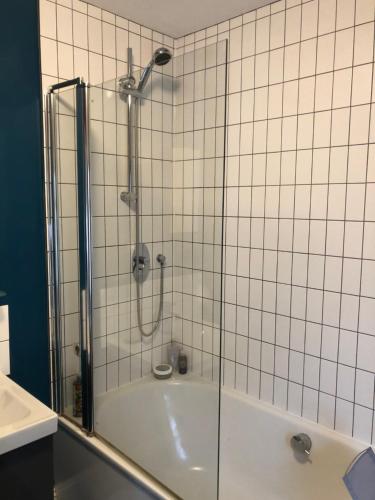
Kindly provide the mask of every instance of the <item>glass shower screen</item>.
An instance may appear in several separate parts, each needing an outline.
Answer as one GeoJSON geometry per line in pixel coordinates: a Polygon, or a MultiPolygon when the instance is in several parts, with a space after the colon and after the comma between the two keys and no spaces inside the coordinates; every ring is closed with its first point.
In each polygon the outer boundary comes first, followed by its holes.
{"type": "Polygon", "coordinates": [[[139,101],[138,132],[138,193],[141,242],[148,248],[150,272],[141,286],[140,301],[142,322],[145,330],[150,331],[157,317],[160,300],[160,267],[156,257],[161,254],[165,257],[162,321],[151,337],[143,337],[138,326],[136,281],[133,272],[136,231],[136,213],[134,204],[121,201],[121,193],[128,191],[128,128],[136,125],[128,122],[126,97],[121,92],[117,80],[91,88],[90,110],[94,273],[94,359],[95,431],[103,438],[184,499],[213,499],[217,497],[221,302],[222,241],[226,70],[226,43],[222,42],[174,57],[170,63],[153,71],[152,77],[139,101]],[[157,380],[153,375],[153,366],[169,362],[171,346],[187,355],[188,370],[185,376],[175,371],[169,380],[157,380]]]}

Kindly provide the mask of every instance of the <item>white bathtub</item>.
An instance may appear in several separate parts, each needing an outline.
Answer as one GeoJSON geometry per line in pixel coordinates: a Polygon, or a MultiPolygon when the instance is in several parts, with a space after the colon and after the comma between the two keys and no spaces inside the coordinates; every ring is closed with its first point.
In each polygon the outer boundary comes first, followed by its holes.
{"type": "Polygon", "coordinates": [[[180,376],[165,381],[152,378],[146,378],[101,396],[97,400],[95,410],[95,428],[97,432],[183,499],[206,500],[217,499],[218,424],[219,395],[218,386],[187,377],[180,376]]]}
{"type": "MultiPolygon", "coordinates": [[[[219,500],[350,500],[342,481],[342,477],[347,467],[358,452],[364,449],[366,445],[298,417],[292,416],[271,406],[235,392],[223,388],[221,399],[220,462],[219,500]],[[296,456],[290,446],[291,436],[304,431],[311,437],[313,445],[310,460],[305,461],[296,456]]],[[[186,375],[163,381],[147,378],[98,397],[96,408],[96,431],[103,437],[185,500],[208,500],[217,498],[218,409],[218,386],[186,375]]]]}
{"type": "Polygon", "coordinates": [[[301,418],[289,414],[270,405],[232,391],[224,390],[222,398],[220,460],[220,500],[345,500],[351,498],[344,485],[342,478],[348,466],[356,455],[368,445],[347,437],[301,418]],[[291,436],[301,432],[308,434],[312,441],[312,448],[309,460],[305,460],[295,456],[290,444],[291,436]]]}

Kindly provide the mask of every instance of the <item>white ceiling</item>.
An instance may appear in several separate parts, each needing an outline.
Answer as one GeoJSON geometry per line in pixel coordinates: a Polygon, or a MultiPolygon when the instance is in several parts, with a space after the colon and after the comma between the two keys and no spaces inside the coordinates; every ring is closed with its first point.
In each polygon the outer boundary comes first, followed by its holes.
{"type": "Polygon", "coordinates": [[[273,0],[89,0],[90,3],[152,29],[175,38],[194,32],[247,12],[270,3],[273,0]]]}

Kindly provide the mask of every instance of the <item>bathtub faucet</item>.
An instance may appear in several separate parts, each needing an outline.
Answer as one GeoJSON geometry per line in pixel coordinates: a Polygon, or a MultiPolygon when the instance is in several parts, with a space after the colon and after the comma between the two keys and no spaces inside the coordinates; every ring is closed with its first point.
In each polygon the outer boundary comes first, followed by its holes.
{"type": "Polygon", "coordinates": [[[304,433],[300,433],[296,435],[294,435],[291,439],[291,445],[294,450],[300,453],[303,453],[307,455],[310,455],[312,446],[312,442],[310,437],[306,434],[304,433]]]}

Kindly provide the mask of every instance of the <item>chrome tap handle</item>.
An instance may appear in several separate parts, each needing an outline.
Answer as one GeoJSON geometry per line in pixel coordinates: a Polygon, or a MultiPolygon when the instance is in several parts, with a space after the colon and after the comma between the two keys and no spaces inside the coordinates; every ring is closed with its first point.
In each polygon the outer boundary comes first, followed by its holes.
{"type": "Polygon", "coordinates": [[[144,270],[146,266],[148,261],[146,257],[142,255],[141,255],[137,257],[135,256],[133,259],[133,273],[136,269],[138,273],[139,272],[144,270]]]}

